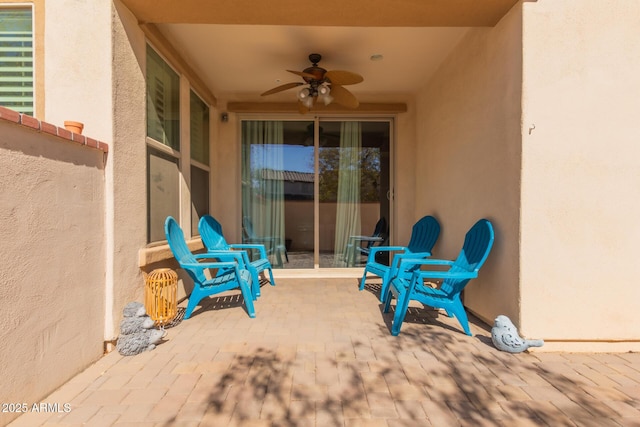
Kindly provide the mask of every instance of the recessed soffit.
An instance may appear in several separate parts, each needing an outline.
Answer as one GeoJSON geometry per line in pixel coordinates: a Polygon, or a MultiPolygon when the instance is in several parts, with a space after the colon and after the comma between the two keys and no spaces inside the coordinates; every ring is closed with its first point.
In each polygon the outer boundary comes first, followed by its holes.
{"type": "Polygon", "coordinates": [[[237,24],[343,26],[379,27],[408,26],[435,26],[442,27],[453,26],[472,27],[493,26],[520,0],[329,0],[324,0],[319,8],[310,3],[298,0],[273,0],[265,1],[243,0],[121,0],[131,10],[141,23],[237,24]]]}

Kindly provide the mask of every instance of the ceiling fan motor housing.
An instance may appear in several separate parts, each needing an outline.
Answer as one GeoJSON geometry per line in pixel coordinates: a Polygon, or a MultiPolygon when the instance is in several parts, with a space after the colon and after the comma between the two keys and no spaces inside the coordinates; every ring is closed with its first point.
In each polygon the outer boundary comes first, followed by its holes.
{"type": "Polygon", "coordinates": [[[316,86],[322,83],[327,80],[324,77],[327,70],[323,68],[318,66],[318,62],[322,59],[322,55],[315,53],[309,55],[309,60],[312,62],[312,66],[307,68],[302,71],[305,73],[310,74],[314,76],[314,78],[303,76],[303,79],[308,83],[314,86],[314,81],[316,86]]]}

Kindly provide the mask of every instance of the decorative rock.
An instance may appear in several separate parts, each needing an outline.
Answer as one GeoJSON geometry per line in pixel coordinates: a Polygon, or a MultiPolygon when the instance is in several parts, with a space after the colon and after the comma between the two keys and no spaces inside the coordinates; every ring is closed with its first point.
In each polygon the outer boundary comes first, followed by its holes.
{"type": "Polygon", "coordinates": [[[147,315],[143,304],[136,302],[132,302],[127,304],[123,310],[123,319],[120,324],[120,335],[117,341],[116,348],[121,355],[128,356],[135,355],[155,348],[157,343],[164,337],[166,331],[153,328],[156,323],[147,315]]]}

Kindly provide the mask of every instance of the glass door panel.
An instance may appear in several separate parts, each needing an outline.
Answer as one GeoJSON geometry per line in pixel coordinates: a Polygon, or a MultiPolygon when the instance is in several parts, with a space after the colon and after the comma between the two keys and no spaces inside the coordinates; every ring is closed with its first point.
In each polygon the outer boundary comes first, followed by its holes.
{"type": "Polygon", "coordinates": [[[317,265],[322,268],[360,267],[366,261],[367,251],[373,245],[387,244],[390,206],[389,156],[391,127],[391,121],[342,121],[317,119],[313,121],[242,121],[242,206],[244,242],[264,244],[274,268],[299,269],[313,268],[317,265]]]}
{"type": "Polygon", "coordinates": [[[249,243],[263,243],[274,268],[298,269],[314,267],[314,123],[310,121],[242,121],[242,155],[243,241],[249,243]]]}
{"type": "Polygon", "coordinates": [[[365,262],[369,249],[373,246],[387,243],[390,205],[389,200],[390,188],[389,171],[390,121],[321,121],[319,129],[319,248],[321,268],[349,267],[360,266],[365,262]]]}

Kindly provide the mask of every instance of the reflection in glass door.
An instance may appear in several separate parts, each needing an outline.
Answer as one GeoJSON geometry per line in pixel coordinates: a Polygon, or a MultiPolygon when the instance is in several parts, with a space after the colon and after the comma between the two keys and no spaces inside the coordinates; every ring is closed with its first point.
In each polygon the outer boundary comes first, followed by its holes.
{"type": "Polygon", "coordinates": [[[320,121],[319,168],[319,235],[320,267],[350,267],[362,265],[366,260],[370,247],[387,243],[389,218],[389,158],[390,122],[358,121],[320,121]]]}
{"type": "Polygon", "coordinates": [[[390,121],[250,121],[242,121],[242,192],[243,242],[264,244],[274,268],[298,269],[319,267],[326,268],[359,266],[365,261],[368,247],[386,243],[389,220],[389,165],[390,121]],[[376,227],[379,234],[374,237],[376,227]]]}
{"type": "Polygon", "coordinates": [[[242,121],[242,186],[243,242],[248,243],[263,243],[273,267],[293,269],[314,268],[314,123],[310,121],[242,121]]]}

